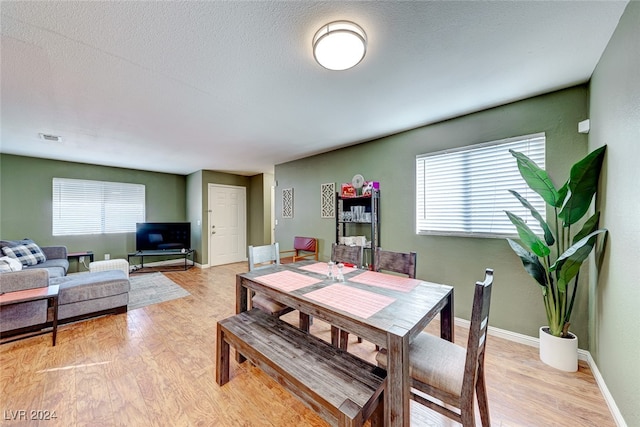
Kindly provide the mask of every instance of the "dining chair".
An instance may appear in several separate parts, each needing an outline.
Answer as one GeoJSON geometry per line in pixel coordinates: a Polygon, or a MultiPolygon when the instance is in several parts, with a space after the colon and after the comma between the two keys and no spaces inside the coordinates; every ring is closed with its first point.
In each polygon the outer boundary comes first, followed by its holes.
{"type": "MultiPolygon", "coordinates": [[[[416,270],[417,252],[397,252],[384,250],[379,247],[375,248],[375,270],[378,272],[390,272],[405,275],[409,278],[416,278],[416,270]]],[[[345,342],[340,346],[345,348],[347,347],[348,333],[341,330],[340,340],[345,342]]],[[[375,347],[376,351],[381,350],[377,343],[375,347]]],[[[362,343],[362,338],[358,337],[358,342],[362,343]]]]}
{"type": "Polygon", "coordinates": [[[353,246],[333,243],[332,248],[331,260],[336,263],[345,263],[352,264],[358,268],[362,267],[363,257],[363,246],[353,246]]]}
{"type": "MultiPolygon", "coordinates": [[[[332,248],[331,261],[338,263],[345,263],[352,264],[358,268],[362,266],[363,256],[363,246],[352,246],[333,243],[332,248]]],[[[348,337],[348,333],[341,331],[338,327],[331,325],[331,344],[346,350],[346,339],[348,337]],[[343,334],[346,334],[346,338],[342,339],[343,334]]]]}
{"type": "MultiPolygon", "coordinates": [[[[490,421],[484,369],[484,360],[493,275],[493,269],[486,269],[484,281],[476,283],[467,345],[466,349],[456,344],[424,332],[420,333],[410,344],[409,357],[411,381],[411,398],[417,402],[468,427],[475,427],[474,402],[474,393],[477,397],[482,426],[486,427],[490,426],[490,421]]],[[[377,364],[384,369],[387,365],[387,352],[383,348],[376,356],[377,364]]]]}
{"type": "Polygon", "coordinates": [[[403,274],[410,278],[416,278],[416,266],[417,256],[416,252],[409,252],[409,253],[389,251],[377,247],[375,250],[375,268],[377,272],[386,271],[403,274]]]}
{"type": "MultiPolygon", "coordinates": [[[[277,242],[271,245],[253,246],[248,246],[248,266],[250,272],[260,269],[280,264],[280,258],[279,245],[277,242]]],[[[251,299],[252,306],[277,317],[279,317],[294,310],[294,308],[285,305],[265,295],[256,292],[251,299]]],[[[300,328],[309,333],[309,316],[300,312],[300,328]]]]}

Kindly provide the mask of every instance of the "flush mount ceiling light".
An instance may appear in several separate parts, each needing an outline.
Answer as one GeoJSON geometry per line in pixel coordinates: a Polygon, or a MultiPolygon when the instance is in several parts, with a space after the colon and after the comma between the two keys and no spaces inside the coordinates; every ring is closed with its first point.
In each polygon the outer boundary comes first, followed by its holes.
{"type": "Polygon", "coordinates": [[[348,21],[335,21],[325,25],[317,31],[313,39],[313,49],[314,57],[321,66],[330,70],[345,70],[353,67],[359,63],[364,57],[367,45],[367,36],[363,29],[355,23],[348,21]]]}

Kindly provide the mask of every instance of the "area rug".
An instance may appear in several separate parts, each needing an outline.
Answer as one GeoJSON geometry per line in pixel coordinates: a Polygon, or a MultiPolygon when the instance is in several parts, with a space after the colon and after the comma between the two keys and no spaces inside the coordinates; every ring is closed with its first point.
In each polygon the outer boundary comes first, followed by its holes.
{"type": "Polygon", "coordinates": [[[161,273],[156,272],[154,273],[142,273],[130,276],[130,287],[128,309],[129,311],[146,306],[188,296],[191,294],[161,273]]]}

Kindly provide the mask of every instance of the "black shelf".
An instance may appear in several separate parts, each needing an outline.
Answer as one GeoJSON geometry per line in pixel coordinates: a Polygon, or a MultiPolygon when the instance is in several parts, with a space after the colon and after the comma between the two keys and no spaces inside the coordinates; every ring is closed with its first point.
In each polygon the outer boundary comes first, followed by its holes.
{"type": "Polygon", "coordinates": [[[343,197],[336,193],[336,204],[337,208],[336,219],[336,243],[340,243],[340,237],[365,236],[367,242],[371,242],[370,246],[364,246],[365,258],[363,263],[371,265],[375,268],[374,251],[371,249],[380,246],[380,190],[374,190],[370,196],[343,197]],[[345,213],[352,216],[352,208],[357,206],[364,207],[364,215],[370,215],[371,219],[361,220],[344,219],[345,213]]]}

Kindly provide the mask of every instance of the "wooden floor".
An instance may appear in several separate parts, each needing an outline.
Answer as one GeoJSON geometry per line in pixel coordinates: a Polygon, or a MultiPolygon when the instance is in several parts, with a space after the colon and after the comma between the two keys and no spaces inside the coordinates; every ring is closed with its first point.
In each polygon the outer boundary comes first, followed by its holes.
{"type": "MultiPolygon", "coordinates": [[[[0,346],[0,395],[1,425],[12,426],[247,426],[323,426],[327,424],[258,369],[244,364],[239,366],[232,362],[232,381],[219,388],[214,379],[215,330],[217,320],[234,314],[235,274],[245,270],[245,264],[234,264],[204,270],[193,268],[185,272],[174,272],[165,274],[189,291],[191,296],[134,310],[124,314],[105,317],[63,326],[59,329],[57,346],[52,347],[50,334],[34,337],[0,346]],[[44,421],[12,420],[23,415],[28,418],[55,414],[55,419],[44,421]]],[[[493,426],[615,426],[614,421],[588,367],[581,362],[578,373],[564,373],[545,366],[538,360],[537,349],[489,336],[487,346],[486,364],[490,411],[493,426]]],[[[457,426],[454,422],[445,420],[412,402],[412,426],[457,426]]],[[[372,362],[375,355],[373,344],[367,343],[357,344],[352,334],[349,350],[372,362]]],[[[322,322],[315,320],[311,332],[328,340],[330,327],[322,322]]],[[[464,344],[467,331],[456,327],[456,342],[464,344]]],[[[291,313],[287,319],[296,322],[296,313],[291,313]]],[[[438,331],[438,325],[430,325],[429,330],[438,331]]]]}

